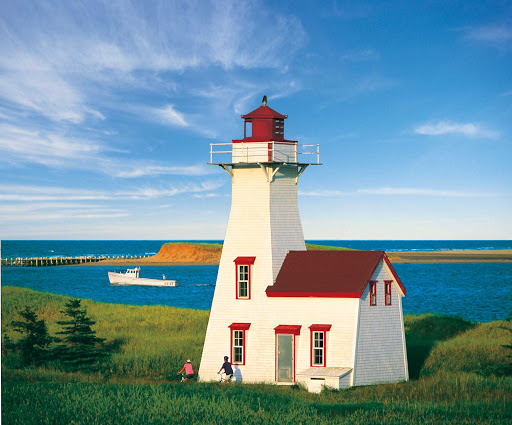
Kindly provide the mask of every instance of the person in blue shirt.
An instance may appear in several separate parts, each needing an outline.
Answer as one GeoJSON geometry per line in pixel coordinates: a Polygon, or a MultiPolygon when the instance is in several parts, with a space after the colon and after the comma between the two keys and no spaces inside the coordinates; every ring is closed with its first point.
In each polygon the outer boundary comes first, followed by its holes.
{"type": "Polygon", "coordinates": [[[231,364],[228,360],[229,359],[228,356],[225,356],[224,358],[224,362],[218,373],[219,375],[223,369],[226,375],[224,379],[222,380],[225,381],[230,382],[232,378],[233,374],[233,370],[231,364]]]}

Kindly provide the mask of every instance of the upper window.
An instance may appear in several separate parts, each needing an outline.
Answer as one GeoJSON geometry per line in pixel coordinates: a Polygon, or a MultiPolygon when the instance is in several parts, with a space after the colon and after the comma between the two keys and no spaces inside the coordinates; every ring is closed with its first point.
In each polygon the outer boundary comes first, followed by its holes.
{"type": "Polygon", "coordinates": [[[255,257],[238,257],[234,260],[236,267],[236,299],[250,299],[251,295],[251,268],[255,260],[255,257]]]}
{"type": "Polygon", "coordinates": [[[237,298],[249,298],[249,265],[238,265],[238,294],[237,298]]]}
{"type": "Polygon", "coordinates": [[[310,325],[311,335],[311,366],[321,367],[326,365],[326,353],[327,331],[329,331],[332,325],[310,325]]]}
{"type": "Polygon", "coordinates": [[[377,304],[377,300],[376,296],[377,292],[376,291],[377,281],[370,281],[369,287],[370,301],[370,306],[376,306],[377,304]]]}
{"type": "Polygon", "coordinates": [[[234,323],[229,326],[231,333],[231,363],[233,364],[244,365],[245,363],[246,331],[250,328],[250,323],[234,323]]]}
{"type": "Polygon", "coordinates": [[[385,293],[385,305],[391,305],[391,287],[392,281],[384,281],[385,293]]]}

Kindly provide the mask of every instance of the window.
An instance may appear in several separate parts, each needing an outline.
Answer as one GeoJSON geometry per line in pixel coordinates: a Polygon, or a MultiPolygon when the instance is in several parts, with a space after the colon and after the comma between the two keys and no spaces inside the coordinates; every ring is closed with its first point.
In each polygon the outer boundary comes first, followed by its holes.
{"type": "Polygon", "coordinates": [[[234,260],[236,267],[236,299],[251,299],[251,267],[255,260],[255,257],[238,257],[234,260]]]}
{"type": "Polygon", "coordinates": [[[385,291],[385,305],[391,305],[391,285],[392,281],[384,281],[385,291]]]}
{"type": "Polygon", "coordinates": [[[312,366],[324,366],[324,350],[325,332],[319,331],[312,332],[313,339],[312,366]]]}
{"type": "Polygon", "coordinates": [[[326,365],[326,355],[327,333],[330,329],[332,325],[313,325],[309,327],[311,331],[311,366],[322,367],[326,365]]]}
{"type": "Polygon", "coordinates": [[[244,364],[244,335],[245,331],[241,330],[233,330],[233,345],[232,362],[236,364],[244,364]]]}
{"type": "Polygon", "coordinates": [[[369,289],[370,297],[370,306],[375,306],[377,305],[376,292],[377,281],[370,281],[369,289]]]}
{"type": "Polygon", "coordinates": [[[245,363],[246,331],[250,328],[250,323],[234,323],[229,326],[231,333],[231,363],[233,364],[244,365],[245,363]]]}

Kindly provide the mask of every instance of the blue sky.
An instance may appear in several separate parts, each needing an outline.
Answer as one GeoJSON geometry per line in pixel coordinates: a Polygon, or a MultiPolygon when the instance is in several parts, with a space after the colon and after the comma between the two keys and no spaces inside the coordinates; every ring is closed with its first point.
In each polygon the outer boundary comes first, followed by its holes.
{"type": "Polygon", "coordinates": [[[512,3],[505,1],[393,1],[389,2],[301,1],[119,1],[25,2],[2,0],[0,8],[0,239],[223,239],[230,206],[230,179],[219,167],[209,166],[209,145],[243,137],[242,115],[258,107],[264,94],[268,96],[268,105],[287,116],[285,137],[307,143],[319,143],[323,166],[309,168],[299,180],[299,203],[305,236],[309,239],[512,239],[512,3]]]}

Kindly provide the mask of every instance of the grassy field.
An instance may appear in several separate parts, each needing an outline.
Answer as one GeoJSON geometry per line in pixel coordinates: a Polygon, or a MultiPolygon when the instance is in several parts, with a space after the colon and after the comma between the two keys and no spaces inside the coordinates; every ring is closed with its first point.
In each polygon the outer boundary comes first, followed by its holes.
{"type": "MultiPolygon", "coordinates": [[[[98,336],[106,338],[114,350],[109,371],[102,374],[68,373],[50,368],[18,368],[15,356],[2,352],[2,424],[138,424],[142,423],[167,424],[193,423],[202,424],[371,424],[376,423],[399,424],[512,424],[512,378],[502,376],[503,366],[507,364],[507,351],[500,345],[512,342],[511,322],[471,323],[458,318],[426,314],[418,316],[404,316],[411,382],[360,387],[342,391],[324,391],[320,394],[311,394],[300,388],[267,385],[191,383],[183,384],[176,382],[176,374],[187,357],[198,367],[209,312],[158,306],[146,307],[106,304],[83,300],[89,315],[98,322],[95,326],[98,336]]],[[[57,330],[56,321],[61,319],[60,311],[68,298],[21,288],[2,287],[2,333],[15,337],[8,324],[17,317],[16,311],[27,305],[32,306],[47,323],[52,334],[57,330]]]]}

